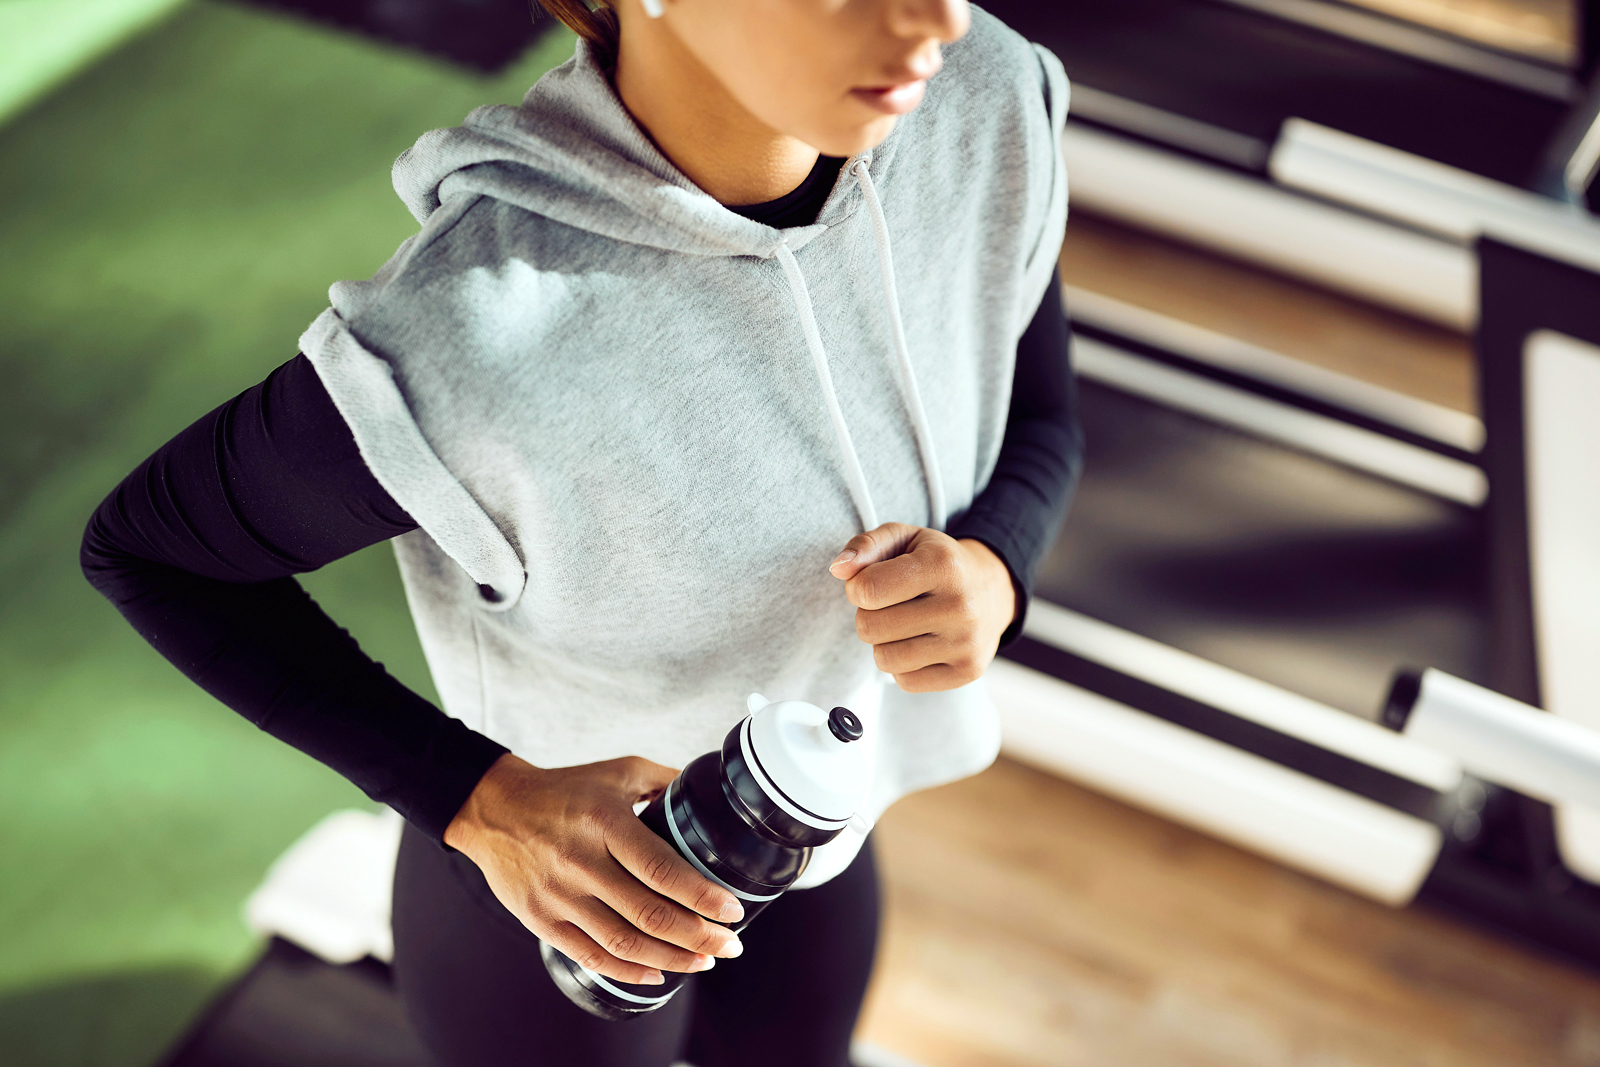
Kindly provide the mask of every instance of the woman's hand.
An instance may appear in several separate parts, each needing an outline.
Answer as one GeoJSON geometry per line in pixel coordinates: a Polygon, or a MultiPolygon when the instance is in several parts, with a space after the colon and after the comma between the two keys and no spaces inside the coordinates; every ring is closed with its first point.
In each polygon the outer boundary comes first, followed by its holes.
{"type": "Polygon", "coordinates": [[[971,538],[958,541],[941,532],[899,523],[887,523],[851,539],[829,567],[831,574],[845,580],[846,598],[857,608],[856,627],[861,640],[872,645],[878,669],[893,675],[900,688],[911,693],[954,689],[979,678],[995,655],[1000,637],[1016,616],[1019,596],[1004,563],[985,545],[971,538]]]}
{"type": "Polygon", "coordinates": [[[737,922],[744,914],[734,895],[704,879],[632,813],[633,804],[656,796],[676,776],[673,770],[635,756],[576,767],[543,770],[507,753],[490,768],[445,832],[444,842],[469,856],[483,872],[494,894],[527,928],[583,966],[619,982],[662,985],[662,970],[693,972],[711,968],[714,956],[735,957],[743,950],[737,936],[715,922],[737,922]]]}

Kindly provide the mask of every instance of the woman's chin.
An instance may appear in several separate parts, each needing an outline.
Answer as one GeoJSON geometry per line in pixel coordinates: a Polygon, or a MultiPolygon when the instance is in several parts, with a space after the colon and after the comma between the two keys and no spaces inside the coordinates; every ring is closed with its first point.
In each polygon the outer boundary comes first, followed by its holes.
{"type": "Polygon", "coordinates": [[[826,135],[805,139],[818,151],[827,156],[849,158],[871,150],[884,141],[894,128],[899,116],[880,114],[863,123],[857,123],[846,129],[829,130],[826,135]]]}

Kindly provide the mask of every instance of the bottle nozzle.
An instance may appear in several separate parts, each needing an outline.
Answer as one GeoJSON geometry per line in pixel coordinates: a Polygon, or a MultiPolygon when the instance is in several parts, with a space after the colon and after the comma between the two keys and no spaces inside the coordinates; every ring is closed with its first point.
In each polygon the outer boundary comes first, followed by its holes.
{"type": "Polygon", "coordinates": [[[863,725],[855,714],[846,708],[839,706],[832,709],[828,717],[827,724],[830,731],[841,742],[852,742],[860,739],[864,733],[863,725]]]}

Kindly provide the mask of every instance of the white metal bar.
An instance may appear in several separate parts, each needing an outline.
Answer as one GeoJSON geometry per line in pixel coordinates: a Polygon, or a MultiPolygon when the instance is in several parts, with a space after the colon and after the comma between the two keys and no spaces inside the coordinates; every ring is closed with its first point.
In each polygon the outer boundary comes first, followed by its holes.
{"type": "Polygon", "coordinates": [[[1392,905],[1403,905],[1413,897],[1436,858],[1442,840],[1436,826],[1006,660],[997,659],[987,675],[1002,716],[1006,753],[1283,863],[1392,905]]]}
{"type": "Polygon", "coordinates": [[[1539,195],[1301,119],[1286,121],[1269,163],[1269,172],[1280,183],[1448,237],[1465,245],[1483,234],[1600,271],[1600,224],[1583,207],[1539,195]]]}
{"type": "MultiPolygon", "coordinates": [[[[1551,330],[1532,333],[1523,347],[1524,428],[1529,547],[1540,687],[1544,706],[1554,714],[1600,729],[1600,583],[1600,423],[1600,347],[1551,330]]],[[[1565,803],[1557,808],[1557,832],[1564,860],[1578,875],[1600,883],[1600,804],[1565,803]]]]}
{"type": "Polygon", "coordinates": [[[1563,169],[1563,184],[1569,196],[1576,200],[1581,199],[1600,167],[1600,113],[1596,113],[1563,169]]]}
{"type": "Polygon", "coordinates": [[[1411,487],[1471,506],[1480,505],[1487,496],[1488,483],[1480,467],[1334,419],[1275,402],[1153,361],[1081,335],[1074,339],[1074,362],[1081,376],[1267,439],[1271,439],[1411,487]]]}
{"type": "Polygon", "coordinates": [[[1079,207],[1187,240],[1457,329],[1469,330],[1477,317],[1477,263],[1469,250],[1455,243],[1357,214],[1259,180],[1070,122],[1063,135],[1063,149],[1071,177],[1074,203],[1079,207]]]}
{"type": "Polygon", "coordinates": [[[1203,658],[1038,598],[1031,602],[1024,631],[1027,636],[1154,685],[1441,792],[1456,788],[1461,778],[1461,766],[1455,758],[1355,716],[1203,658]]]}
{"type": "Polygon", "coordinates": [[[1422,674],[1420,691],[1404,727],[1406,736],[1457,756],[1471,773],[1552,803],[1571,802],[1600,808],[1600,730],[1532,707],[1494,691],[1431,668],[1422,674]]]}
{"type": "Polygon", "coordinates": [[[1484,426],[1478,417],[1392,390],[1078,287],[1062,285],[1072,318],[1195,360],[1317,399],[1465,451],[1478,452],[1484,442],[1484,426]]]}

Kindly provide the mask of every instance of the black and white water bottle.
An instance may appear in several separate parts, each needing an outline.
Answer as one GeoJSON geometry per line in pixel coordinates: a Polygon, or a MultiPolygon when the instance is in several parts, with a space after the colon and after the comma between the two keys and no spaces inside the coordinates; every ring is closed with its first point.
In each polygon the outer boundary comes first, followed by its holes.
{"type": "MultiPolygon", "coordinates": [[[[861,743],[863,725],[854,713],[840,706],[827,712],[801,701],[770,702],[755,693],[748,699],[749,714],[728,732],[720,749],[695,758],[638,817],[673,848],[701,874],[740,898],[745,917],[731,928],[741,931],[766,906],[787,890],[802,873],[814,848],[828,842],[850,826],[865,797],[869,774],[869,754],[861,743]]],[[[665,971],[665,985],[649,986],[619,982],[584,968],[550,945],[542,943],[542,959],[559,988],[581,1008],[605,1019],[623,1019],[656,1010],[678,992],[688,975],[665,971]]]]}

